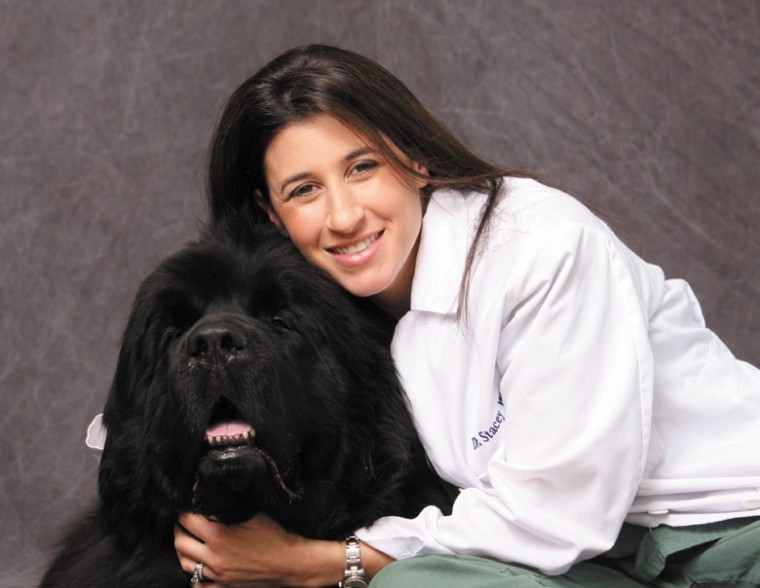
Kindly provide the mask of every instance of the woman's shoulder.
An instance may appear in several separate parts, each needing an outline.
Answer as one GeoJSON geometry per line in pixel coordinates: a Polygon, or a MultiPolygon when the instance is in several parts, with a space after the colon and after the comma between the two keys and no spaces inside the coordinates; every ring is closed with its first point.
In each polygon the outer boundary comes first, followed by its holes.
{"type": "MultiPolygon", "coordinates": [[[[556,275],[570,264],[574,264],[576,273],[603,272],[613,263],[619,274],[631,276],[642,296],[659,288],[662,281],[661,270],[646,263],[622,243],[606,223],[579,200],[565,192],[532,179],[508,177],[503,180],[501,197],[478,249],[472,276],[472,290],[479,293],[490,292],[497,297],[508,288],[511,293],[533,291],[542,284],[552,283],[556,275]]],[[[426,285],[436,284],[436,296],[450,302],[455,297],[466,265],[466,259],[487,198],[485,194],[447,190],[434,193],[426,212],[415,280],[426,285]]]]}
{"type": "Polygon", "coordinates": [[[651,269],[648,264],[622,242],[605,220],[575,197],[561,190],[530,179],[516,178],[505,178],[502,196],[487,235],[488,245],[483,248],[484,255],[498,258],[525,259],[532,265],[542,261],[549,267],[566,262],[568,256],[581,258],[577,261],[599,267],[600,255],[578,255],[593,250],[604,253],[621,261],[633,271],[648,273],[651,269]]]}
{"type": "Polygon", "coordinates": [[[512,269],[504,275],[513,283],[521,283],[527,292],[536,284],[553,281],[557,275],[572,266],[572,274],[590,280],[592,276],[614,275],[631,286],[645,306],[659,299],[664,278],[661,268],[646,262],[624,244],[604,220],[579,200],[563,191],[540,183],[534,180],[509,178],[505,181],[503,198],[488,235],[488,243],[483,249],[484,268],[500,267],[507,258],[512,269]]]}
{"type": "Polygon", "coordinates": [[[521,178],[505,178],[498,210],[493,222],[506,228],[522,233],[551,231],[567,224],[578,225],[606,233],[610,230],[605,222],[578,199],[568,193],[533,179],[521,178]]]}

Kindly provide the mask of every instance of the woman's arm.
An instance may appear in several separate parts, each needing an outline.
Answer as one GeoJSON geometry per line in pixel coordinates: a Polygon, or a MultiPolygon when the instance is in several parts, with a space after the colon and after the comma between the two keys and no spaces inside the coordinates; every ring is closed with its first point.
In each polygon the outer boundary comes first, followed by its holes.
{"type": "Polygon", "coordinates": [[[554,575],[611,547],[634,498],[644,470],[650,433],[653,374],[647,327],[647,295],[641,296],[645,269],[607,231],[580,223],[564,222],[542,232],[509,232],[500,250],[492,240],[471,287],[473,298],[466,337],[449,316],[434,321],[429,312],[405,317],[394,354],[434,462],[452,469],[466,487],[457,498],[451,517],[429,508],[413,521],[389,517],[358,533],[360,538],[397,558],[423,553],[455,553],[477,555],[530,566],[554,575]],[[467,442],[489,427],[497,410],[502,417],[492,439],[479,445],[467,442]],[[480,423],[460,424],[468,407],[491,406],[480,423]],[[420,348],[429,361],[420,366],[420,348]],[[496,404],[496,390],[500,391],[503,407],[496,404]]]}
{"type": "MultiPolygon", "coordinates": [[[[289,533],[265,515],[260,514],[243,524],[228,526],[212,521],[201,515],[186,513],[181,516],[175,531],[175,546],[181,566],[186,573],[192,573],[198,561],[204,564],[203,574],[206,579],[214,581],[213,586],[260,588],[287,586],[298,587],[314,587],[336,585],[342,580],[346,564],[345,542],[311,540],[289,533]]],[[[393,559],[363,543],[360,551],[365,571],[371,578],[393,559]]]]}

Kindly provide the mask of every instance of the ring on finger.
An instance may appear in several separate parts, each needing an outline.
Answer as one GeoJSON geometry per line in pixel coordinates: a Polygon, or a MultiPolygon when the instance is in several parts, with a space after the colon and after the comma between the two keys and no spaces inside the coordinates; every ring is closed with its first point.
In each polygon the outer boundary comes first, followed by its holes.
{"type": "Polygon", "coordinates": [[[190,585],[195,585],[200,584],[204,582],[203,572],[204,564],[200,562],[195,564],[194,572],[190,581],[190,585]]]}

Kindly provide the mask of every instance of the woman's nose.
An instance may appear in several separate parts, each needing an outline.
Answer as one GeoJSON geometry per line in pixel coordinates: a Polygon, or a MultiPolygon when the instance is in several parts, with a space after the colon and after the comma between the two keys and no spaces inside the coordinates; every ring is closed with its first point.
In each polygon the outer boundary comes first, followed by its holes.
{"type": "Polygon", "coordinates": [[[326,225],[328,229],[337,233],[349,233],[354,231],[359,225],[364,218],[365,214],[364,208],[361,204],[348,189],[340,189],[332,192],[330,199],[330,206],[326,220],[326,225]]]}

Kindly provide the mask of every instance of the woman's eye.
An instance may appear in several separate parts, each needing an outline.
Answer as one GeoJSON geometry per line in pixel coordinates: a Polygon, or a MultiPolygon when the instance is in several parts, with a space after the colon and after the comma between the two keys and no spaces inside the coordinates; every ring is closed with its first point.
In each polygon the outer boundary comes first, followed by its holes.
{"type": "Polygon", "coordinates": [[[290,198],[294,198],[306,196],[314,192],[315,188],[314,184],[304,184],[299,186],[294,190],[290,194],[290,198]]]}
{"type": "Polygon", "coordinates": [[[361,161],[354,165],[351,171],[356,174],[360,174],[365,173],[377,167],[377,162],[373,161],[361,161]]]}

